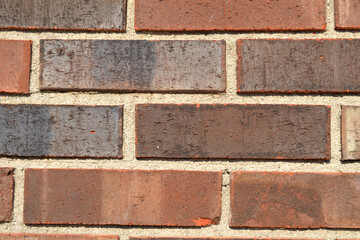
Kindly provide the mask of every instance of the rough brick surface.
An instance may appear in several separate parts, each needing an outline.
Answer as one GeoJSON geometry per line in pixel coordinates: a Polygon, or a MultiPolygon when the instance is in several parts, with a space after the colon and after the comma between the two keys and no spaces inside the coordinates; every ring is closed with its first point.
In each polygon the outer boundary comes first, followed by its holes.
{"type": "Polygon", "coordinates": [[[0,105],[0,156],[41,157],[101,157],[118,158],[122,157],[122,107],[114,106],[72,106],[61,105],[57,106],[53,105],[0,105]]]}
{"type": "Polygon", "coordinates": [[[126,19],[126,0],[60,0],[62,1],[54,0],[2,0],[0,3],[0,29],[24,29],[71,30],[95,30],[118,31],[125,31],[126,19]]]}
{"type": "Polygon", "coordinates": [[[31,41],[0,40],[0,93],[14,93],[25,94],[29,93],[30,66],[31,56],[31,41]]]}
{"type": "Polygon", "coordinates": [[[326,30],[325,4],[325,0],[276,0],[264,1],[256,0],[252,1],[248,0],[210,0],[206,1],[200,0],[135,0],[135,29],[142,31],[213,31],[222,31],[226,30],[233,31],[271,31],[326,30]]]}
{"type": "Polygon", "coordinates": [[[342,106],[341,126],[342,142],[342,160],[360,160],[360,106],[342,106]]]}
{"type": "Polygon", "coordinates": [[[231,176],[231,217],[230,226],[235,227],[281,228],[360,228],[360,174],[356,173],[297,173],[275,172],[234,172],[231,176]]]}
{"type": "Polygon", "coordinates": [[[360,47],[360,40],[354,39],[345,40],[345,39],[338,40],[334,39],[326,40],[300,40],[262,39],[260,40],[239,40],[237,44],[238,46],[238,66],[237,70],[238,86],[238,92],[289,92],[312,93],[322,92],[323,93],[344,93],[349,92],[356,93],[360,93],[360,56],[357,51],[360,47]]]}
{"type": "Polygon", "coordinates": [[[13,192],[14,184],[13,173],[14,169],[10,168],[0,168],[0,222],[4,222],[11,221],[12,217],[13,203],[13,192]]]}
{"type": "Polygon", "coordinates": [[[103,170],[25,169],[25,189],[24,222],[28,224],[72,224],[95,225],[140,225],[163,226],[205,226],[218,223],[220,219],[221,207],[221,194],[222,176],[221,172],[171,171],[112,170],[103,170]]]}
{"type": "Polygon", "coordinates": [[[225,91],[226,72],[225,67],[225,41],[153,41],[131,40],[122,41],[96,40],[41,40],[41,72],[40,81],[42,90],[74,91],[75,90],[135,92],[220,92],[225,91]]]}
{"type": "Polygon", "coordinates": [[[358,0],[335,0],[335,29],[339,29],[360,30],[360,1],[358,0]]]}
{"type": "Polygon", "coordinates": [[[170,104],[146,104],[136,106],[136,156],[140,158],[206,158],[255,159],[330,159],[330,108],[325,106],[287,105],[227,105],[215,104],[211,105],[203,104],[186,104],[182,105],[170,104]]]}
{"type": "Polygon", "coordinates": [[[23,233],[25,234],[18,233],[14,233],[16,234],[0,234],[0,240],[64,240],[62,239],[71,240],[119,240],[119,237],[114,235],[73,235],[53,234],[29,234],[23,233]]]}

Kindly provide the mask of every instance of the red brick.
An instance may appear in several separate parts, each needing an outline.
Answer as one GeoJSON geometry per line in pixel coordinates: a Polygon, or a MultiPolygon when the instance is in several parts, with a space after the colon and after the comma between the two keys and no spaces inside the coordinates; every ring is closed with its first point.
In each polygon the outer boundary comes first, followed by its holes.
{"type": "Polygon", "coordinates": [[[278,172],[235,172],[231,174],[231,216],[230,227],[280,228],[360,228],[360,173],[300,173],[278,172]]]}
{"type": "Polygon", "coordinates": [[[221,194],[222,176],[221,172],[177,171],[114,170],[46,169],[25,169],[25,184],[24,223],[29,224],[71,224],[94,225],[136,225],[159,226],[205,226],[218,223],[220,219],[221,207],[221,194]]]}
{"type": "Polygon", "coordinates": [[[335,27],[336,29],[349,30],[360,30],[360,1],[358,0],[335,0],[335,27]]]}
{"type": "Polygon", "coordinates": [[[8,0],[4,1],[0,1],[0,29],[45,30],[68,30],[105,31],[125,31],[126,19],[126,0],[50,0],[8,0]]]}
{"type": "Polygon", "coordinates": [[[136,154],[138,158],[172,159],[176,158],[203,159],[287,159],[312,160],[317,159],[330,160],[330,108],[325,106],[295,105],[248,105],[214,104],[145,104],[136,106],[136,154]]]}
{"type": "Polygon", "coordinates": [[[319,39],[305,40],[275,39],[269,39],[245,40],[238,40],[237,46],[238,48],[238,65],[237,69],[238,89],[238,93],[269,93],[273,92],[278,93],[360,93],[360,56],[357,51],[360,47],[360,40],[356,39],[329,39],[323,40],[319,39]]]}
{"type": "Polygon", "coordinates": [[[0,222],[4,222],[11,221],[12,217],[13,207],[13,194],[14,184],[13,173],[14,169],[12,168],[0,168],[0,222]]]}
{"type": "Polygon", "coordinates": [[[0,93],[10,93],[25,94],[29,93],[30,66],[31,58],[31,41],[5,40],[0,40],[0,93]]]}
{"type": "Polygon", "coordinates": [[[161,0],[135,0],[135,29],[139,31],[292,31],[315,30],[326,30],[326,0],[271,0],[266,2],[259,0],[206,0],[169,0],[165,1],[161,0]]]}
{"type": "Polygon", "coordinates": [[[71,240],[119,240],[119,237],[114,235],[75,235],[55,234],[40,234],[22,233],[18,233],[10,234],[12,233],[7,234],[3,233],[5,234],[0,234],[0,240],[60,240],[64,239],[71,240]]]}

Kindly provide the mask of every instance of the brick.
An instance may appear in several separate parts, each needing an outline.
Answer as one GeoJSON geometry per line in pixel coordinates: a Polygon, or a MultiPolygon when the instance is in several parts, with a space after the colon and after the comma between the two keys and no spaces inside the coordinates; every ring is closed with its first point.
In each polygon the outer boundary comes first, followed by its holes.
{"type": "Polygon", "coordinates": [[[42,30],[75,30],[98,31],[125,31],[126,21],[126,0],[79,0],[75,1],[71,0],[26,0],[26,3],[22,0],[2,0],[0,3],[0,29],[42,30]]]}
{"type": "Polygon", "coordinates": [[[5,234],[0,234],[0,240],[61,240],[65,239],[70,240],[119,240],[119,237],[114,235],[75,235],[55,234],[41,234],[21,233],[7,234],[3,233],[5,234]]]}
{"type": "Polygon", "coordinates": [[[317,159],[330,160],[330,108],[325,106],[295,105],[249,105],[215,104],[144,104],[136,106],[136,154],[138,158],[172,159],[176,158],[205,159],[291,159],[312,160],[317,159]]]}
{"type": "Polygon", "coordinates": [[[0,105],[0,156],[37,157],[69,157],[122,158],[122,114],[123,108],[118,106],[88,106],[56,105],[0,105]]]}
{"type": "Polygon", "coordinates": [[[201,0],[135,0],[135,29],[138,31],[297,31],[312,30],[317,31],[326,29],[326,4],[325,0],[295,0],[291,1],[285,0],[271,0],[266,2],[258,0],[209,0],[205,1],[201,0]]]}
{"type": "Polygon", "coordinates": [[[360,40],[355,39],[305,40],[300,40],[262,39],[260,40],[239,40],[237,44],[238,50],[238,66],[237,70],[238,86],[238,93],[260,93],[264,92],[287,93],[360,93],[360,57],[358,53],[360,46],[360,40]]]}
{"type": "Polygon", "coordinates": [[[280,228],[360,228],[360,192],[359,188],[360,180],[360,174],[356,173],[300,173],[278,172],[233,172],[231,175],[231,216],[230,227],[280,228]]]}
{"type": "MultiPolygon", "coordinates": [[[[294,239],[288,238],[228,238],[222,237],[218,238],[212,237],[199,238],[185,237],[130,237],[129,240],[310,240],[312,239],[298,238],[292,238],[294,239]]],[[[322,239],[317,239],[320,240],[322,239]]]]}
{"type": "Polygon", "coordinates": [[[29,92],[30,67],[31,55],[31,41],[0,40],[0,93],[5,93],[28,94],[29,92]]]}
{"type": "Polygon", "coordinates": [[[0,168],[0,222],[6,222],[11,221],[12,217],[13,207],[13,196],[14,182],[13,175],[14,169],[12,168],[0,168]]]}
{"type": "Polygon", "coordinates": [[[336,29],[349,30],[360,30],[360,1],[358,0],[335,0],[335,27],[336,29]]]}
{"type": "Polygon", "coordinates": [[[155,41],[133,40],[41,40],[41,65],[40,84],[41,90],[66,91],[72,91],[77,90],[81,91],[136,92],[224,92],[226,79],[225,62],[225,41],[155,41]]]}
{"type": "Polygon", "coordinates": [[[25,184],[24,223],[29,224],[71,224],[94,225],[184,226],[206,226],[219,223],[221,210],[221,194],[222,176],[221,172],[175,171],[113,170],[46,169],[25,169],[25,184]]]}
{"type": "Polygon", "coordinates": [[[341,127],[342,141],[342,160],[360,160],[360,123],[359,125],[360,117],[360,107],[356,106],[342,106],[341,127]]]}

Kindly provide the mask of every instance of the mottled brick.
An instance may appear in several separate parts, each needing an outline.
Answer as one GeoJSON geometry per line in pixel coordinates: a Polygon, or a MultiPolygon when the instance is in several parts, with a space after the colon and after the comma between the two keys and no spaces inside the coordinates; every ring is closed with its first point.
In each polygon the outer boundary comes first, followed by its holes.
{"type": "Polygon", "coordinates": [[[342,142],[342,160],[360,160],[360,106],[342,106],[341,126],[342,142]]]}
{"type": "Polygon", "coordinates": [[[336,29],[349,30],[360,30],[360,1],[358,0],[335,0],[335,27],[336,29]]]}
{"type": "Polygon", "coordinates": [[[221,207],[221,194],[222,176],[221,172],[177,171],[114,170],[47,169],[25,169],[25,186],[24,223],[29,224],[71,224],[94,225],[136,225],[159,226],[205,226],[218,223],[220,219],[221,207]]]}
{"type": "Polygon", "coordinates": [[[61,105],[0,105],[0,156],[39,157],[101,157],[118,158],[122,157],[122,107],[114,106],[83,106],[61,105]]]}
{"type": "Polygon", "coordinates": [[[289,93],[360,93],[360,56],[357,51],[360,47],[360,40],[356,39],[319,39],[305,40],[261,39],[259,40],[239,40],[237,44],[238,50],[238,65],[237,69],[238,87],[238,93],[257,93],[266,92],[289,93]]]}
{"type": "Polygon", "coordinates": [[[210,0],[206,1],[200,0],[135,0],[135,29],[139,31],[291,31],[314,30],[326,30],[326,21],[325,0],[294,0],[290,1],[286,0],[267,1],[253,0],[210,0]]]}
{"type": "Polygon", "coordinates": [[[89,91],[144,92],[221,92],[225,91],[226,72],[225,67],[225,41],[155,41],[131,40],[41,40],[41,63],[40,86],[42,90],[65,91],[89,91]]]}
{"type": "Polygon", "coordinates": [[[14,184],[13,173],[14,169],[12,168],[0,168],[0,222],[6,222],[11,221],[12,217],[13,207],[13,194],[14,184]]]}
{"type": "Polygon", "coordinates": [[[205,104],[145,104],[136,106],[136,157],[141,158],[162,158],[171,159],[175,158],[206,159],[291,159],[306,160],[315,159],[330,160],[330,108],[325,106],[295,105],[251,105],[205,104]]]}
{"type": "Polygon", "coordinates": [[[280,228],[360,228],[360,174],[356,173],[300,173],[278,172],[233,172],[231,175],[231,216],[230,227],[280,228]]]}
{"type": "Polygon", "coordinates": [[[31,56],[31,41],[7,40],[0,40],[0,93],[10,93],[25,94],[29,93],[30,66],[31,56]]]}
{"type": "Polygon", "coordinates": [[[119,237],[114,235],[77,235],[71,234],[73,235],[57,234],[41,234],[21,233],[11,233],[7,234],[3,233],[5,234],[0,234],[0,240],[61,240],[65,239],[70,240],[119,240],[119,237]]]}
{"type": "Polygon", "coordinates": [[[126,19],[126,0],[60,0],[25,0],[2,0],[0,3],[0,29],[16,29],[29,30],[33,29],[48,30],[70,30],[103,31],[125,31],[126,19]]]}

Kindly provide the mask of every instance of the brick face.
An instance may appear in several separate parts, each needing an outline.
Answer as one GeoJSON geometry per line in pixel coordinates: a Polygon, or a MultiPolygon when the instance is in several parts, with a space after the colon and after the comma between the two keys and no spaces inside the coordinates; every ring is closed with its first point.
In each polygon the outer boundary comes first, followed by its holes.
{"type": "Polygon", "coordinates": [[[206,1],[198,0],[170,0],[166,1],[158,0],[135,0],[135,29],[139,31],[288,31],[311,30],[325,30],[326,26],[325,9],[325,0],[295,0],[291,1],[285,0],[270,1],[228,0],[210,0],[206,1]]]}
{"type": "Polygon", "coordinates": [[[358,0],[335,0],[335,27],[336,29],[347,30],[345,29],[352,30],[360,30],[360,1],[358,0]]]}
{"type": "Polygon", "coordinates": [[[221,172],[171,171],[119,170],[33,169],[25,169],[25,186],[24,223],[29,224],[72,224],[95,225],[130,225],[163,226],[205,226],[218,223],[220,219],[221,207],[221,172]]]}
{"type": "Polygon", "coordinates": [[[0,105],[0,128],[2,132],[0,136],[0,156],[39,157],[73,157],[118,158],[122,157],[122,107],[116,106],[112,107],[108,106],[95,106],[37,105],[0,105]]]}
{"type": "Polygon", "coordinates": [[[360,107],[354,106],[342,106],[341,126],[342,140],[342,160],[360,160],[360,127],[359,123],[360,117],[360,107]]]}
{"type": "Polygon", "coordinates": [[[0,93],[10,93],[25,94],[29,93],[30,66],[31,56],[31,41],[7,40],[0,40],[0,93]]]}
{"type": "Polygon", "coordinates": [[[358,187],[360,183],[360,174],[354,173],[297,173],[275,172],[235,172],[231,174],[231,216],[230,227],[237,227],[278,228],[360,228],[360,192],[358,187]]]}
{"type": "Polygon", "coordinates": [[[238,65],[237,69],[238,89],[238,93],[247,93],[251,92],[260,93],[266,92],[287,93],[360,93],[360,58],[357,52],[360,46],[360,40],[354,39],[347,40],[343,39],[319,40],[320,39],[306,40],[300,40],[262,39],[260,40],[239,40],[237,44],[238,52],[238,65]]]}
{"type": "Polygon", "coordinates": [[[33,29],[42,30],[88,30],[98,31],[102,30],[109,31],[125,31],[126,19],[126,0],[63,0],[59,1],[37,0],[8,0],[2,0],[0,3],[0,29],[18,29],[29,30],[33,29]]]}
{"type": "Polygon", "coordinates": [[[13,173],[14,169],[12,168],[0,168],[0,222],[7,222],[12,220],[13,206],[13,192],[14,184],[13,173]]]}
{"type": "Polygon", "coordinates": [[[54,234],[24,234],[19,233],[15,234],[0,234],[0,240],[61,240],[65,239],[70,240],[119,240],[119,237],[114,235],[110,236],[111,235],[74,235],[54,234]]]}
{"type": "Polygon", "coordinates": [[[114,41],[98,40],[94,41],[86,40],[41,40],[41,67],[40,86],[42,90],[65,91],[71,91],[78,90],[82,91],[135,92],[225,92],[226,73],[225,68],[225,41],[146,41],[140,40],[114,41]]]}
{"type": "Polygon", "coordinates": [[[181,105],[171,104],[145,104],[136,106],[136,149],[138,158],[162,158],[171,159],[175,158],[206,159],[290,159],[330,159],[330,108],[325,106],[256,105],[188,104],[181,105]]]}

